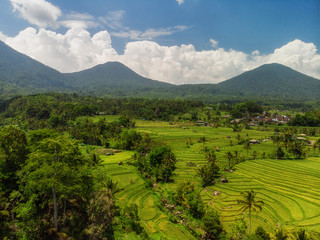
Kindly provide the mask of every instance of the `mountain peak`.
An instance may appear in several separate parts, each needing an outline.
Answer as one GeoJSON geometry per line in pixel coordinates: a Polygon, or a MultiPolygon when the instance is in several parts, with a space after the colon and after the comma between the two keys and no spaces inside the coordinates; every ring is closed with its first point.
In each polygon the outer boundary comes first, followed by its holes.
{"type": "Polygon", "coordinates": [[[171,86],[171,84],[153,80],[143,77],[138,74],[125,65],[119,62],[106,62],[106,63],[98,65],[92,68],[78,72],[66,74],[69,84],[75,86],[80,89],[93,89],[100,90],[108,88],[121,88],[125,89],[150,88],[154,88],[167,87],[171,86]]]}
{"type": "Polygon", "coordinates": [[[256,96],[262,96],[275,97],[279,96],[284,97],[297,97],[297,96],[305,98],[318,98],[320,89],[320,80],[311,77],[294,70],[289,67],[276,63],[272,63],[270,64],[265,64],[259,67],[241,74],[240,75],[220,83],[218,85],[222,91],[237,93],[241,95],[256,96]]]}

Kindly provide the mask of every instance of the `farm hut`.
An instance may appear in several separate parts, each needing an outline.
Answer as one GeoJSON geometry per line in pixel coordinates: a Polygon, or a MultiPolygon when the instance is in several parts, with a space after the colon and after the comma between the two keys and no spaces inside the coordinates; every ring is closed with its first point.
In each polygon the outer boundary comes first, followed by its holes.
{"type": "Polygon", "coordinates": [[[220,179],[221,183],[228,183],[228,179],[224,178],[222,178],[220,179]]]}
{"type": "Polygon", "coordinates": [[[248,142],[251,144],[259,144],[261,143],[257,140],[253,139],[248,142]]]}
{"type": "Polygon", "coordinates": [[[212,193],[212,196],[217,196],[221,194],[220,191],[216,191],[212,193]]]}

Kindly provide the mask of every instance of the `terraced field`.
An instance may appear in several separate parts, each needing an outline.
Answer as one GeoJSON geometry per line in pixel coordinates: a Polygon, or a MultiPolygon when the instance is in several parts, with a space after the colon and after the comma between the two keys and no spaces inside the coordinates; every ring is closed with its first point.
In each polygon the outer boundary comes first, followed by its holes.
{"type": "MultiPolygon", "coordinates": [[[[145,228],[152,239],[195,239],[185,228],[180,225],[177,225],[169,221],[168,217],[156,207],[155,202],[154,195],[152,191],[146,188],[144,182],[137,173],[134,167],[127,165],[128,164],[118,165],[119,161],[125,162],[131,158],[132,152],[126,151],[110,156],[102,156],[104,163],[104,168],[106,172],[113,180],[117,182],[121,190],[116,196],[120,203],[124,205],[130,205],[136,203],[139,207],[139,213],[143,227],[145,228]]],[[[135,238],[131,235],[130,239],[135,238]]]]}
{"type": "MultiPolygon", "coordinates": [[[[242,218],[248,219],[247,214],[242,214],[236,201],[241,198],[240,192],[248,190],[253,190],[258,193],[257,198],[264,201],[263,211],[254,214],[253,219],[253,229],[260,225],[272,233],[276,227],[281,226],[290,229],[301,227],[320,232],[320,158],[310,158],[302,160],[283,160],[261,159],[256,160],[249,160],[239,164],[236,167],[236,171],[232,173],[225,172],[226,177],[229,179],[229,183],[225,184],[218,183],[216,186],[205,188],[202,192],[203,200],[210,206],[218,210],[221,214],[221,219],[227,229],[234,220],[242,218]],[[213,196],[215,191],[222,193],[218,196],[213,196]]],[[[184,127],[171,126],[153,127],[145,126],[141,122],[140,130],[148,132],[152,134],[157,138],[164,141],[173,148],[178,159],[177,168],[175,172],[174,183],[168,184],[173,190],[182,182],[186,180],[191,180],[200,187],[200,180],[196,175],[198,167],[203,165],[206,161],[203,151],[203,144],[198,141],[200,137],[205,136],[207,140],[205,145],[209,147],[219,147],[221,151],[217,152],[217,161],[222,169],[227,165],[226,160],[223,156],[227,150],[233,151],[237,150],[241,152],[246,156],[246,152],[241,145],[230,146],[230,140],[236,143],[236,135],[239,133],[233,133],[231,129],[225,128],[194,127],[190,126],[184,127]],[[186,147],[185,141],[190,138],[193,142],[193,145],[186,147]],[[196,167],[187,167],[188,162],[194,163],[196,167]]],[[[253,139],[266,139],[273,133],[253,130],[243,130],[240,134],[245,137],[253,139]]],[[[248,155],[253,151],[269,153],[277,148],[271,141],[253,145],[248,155]]]]}
{"type": "MultiPolygon", "coordinates": [[[[257,194],[257,198],[264,201],[263,210],[257,213],[253,213],[253,229],[260,225],[272,233],[276,227],[281,226],[288,229],[303,228],[320,232],[320,157],[301,160],[276,160],[259,158],[255,160],[248,160],[237,165],[234,173],[222,172],[230,181],[225,184],[220,183],[202,190],[200,183],[200,178],[196,176],[197,170],[206,162],[203,150],[204,145],[211,148],[217,147],[221,150],[216,152],[218,163],[223,170],[227,165],[224,155],[228,150],[242,152],[246,157],[246,152],[241,145],[237,145],[236,133],[229,128],[198,127],[189,125],[179,126],[163,122],[137,121],[137,130],[141,132],[147,132],[153,137],[171,146],[178,160],[173,183],[158,186],[174,190],[182,182],[188,180],[193,181],[201,192],[203,200],[208,206],[216,209],[220,212],[222,221],[226,229],[229,230],[229,225],[237,219],[243,218],[248,221],[248,215],[240,212],[237,200],[241,198],[240,192],[253,189],[257,194]],[[203,136],[207,139],[205,143],[200,142],[199,138],[203,136]],[[191,168],[186,164],[191,162],[195,164],[191,168]],[[213,196],[216,191],[221,193],[217,196],[213,196]],[[192,143],[187,145],[187,141],[192,143]]],[[[155,206],[154,194],[144,186],[144,182],[133,167],[128,165],[118,165],[119,160],[124,162],[131,157],[132,152],[123,152],[110,156],[104,157],[106,169],[123,190],[117,196],[122,204],[139,204],[139,213],[143,221],[144,226],[152,238],[157,239],[164,237],[171,239],[193,239],[193,237],[186,229],[179,225],[171,223],[166,215],[155,206]]],[[[254,130],[243,130],[240,134],[246,138],[262,140],[268,138],[273,133],[254,130]]],[[[252,146],[249,155],[254,151],[267,154],[277,149],[271,140],[252,146]]]]}
{"type": "Polygon", "coordinates": [[[232,222],[236,217],[240,219],[243,215],[238,210],[237,200],[241,191],[252,190],[258,192],[257,197],[265,203],[262,211],[253,215],[253,227],[264,226],[270,231],[279,225],[290,229],[300,227],[320,231],[320,193],[319,189],[320,183],[320,158],[311,158],[303,160],[278,160],[262,159],[243,162],[237,166],[237,170],[233,173],[228,173],[229,184],[219,184],[209,190],[221,192],[221,196],[214,196],[210,195],[210,191],[207,192],[204,198],[206,201],[211,202],[213,206],[221,212],[223,222],[228,223],[232,222]]]}

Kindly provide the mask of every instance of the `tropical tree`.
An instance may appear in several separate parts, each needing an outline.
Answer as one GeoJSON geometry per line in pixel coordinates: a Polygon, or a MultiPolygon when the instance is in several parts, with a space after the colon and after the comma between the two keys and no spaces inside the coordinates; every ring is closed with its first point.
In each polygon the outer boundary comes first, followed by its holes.
{"type": "Polygon", "coordinates": [[[74,199],[89,199],[89,195],[92,191],[93,180],[91,176],[90,170],[85,159],[82,155],[78,147],[77,143],[65,137],[59,137],[55,138],[46,138],[38,144],[36,151],[32,152],[27,160],[25,165],[20,173],[21,190],[24,197],[27,201],[19,207],[18,215],[28,217],[36,213],[37,210],[28,206],[34,206],[37,201],[41,200],[43,203],[40,207],[50,209],[51,203],[53,206],[53,228],[58,232],[58,219],[59,221],[58,208],[63,209],[63,214],[66,215],[66,207],[67,199],[74,203],[74,199]]]}
{"type": "Polygon", "coordinates": [[[310,240],[312,239],[306,231],[305,229],[301,229],[297,231],[294,237],[295,240],[310,240]]]}
{"type": "Polygon", "coordinates": [[[258,226],[255,232],[255,236],[262,240],[270,240],[271,238],[269,233],[264,230],[261,226],[258,226]]]}
{"type": "Polygon", "coordinates": [[[238,144],[241,144],[242,140],[242,138],[240,134],[237,134],[236,138],[238,142],[238,144]]]}
{"type": "Polygon", "coordinates": [[[187,181],[183,181],[178,187],[175,194],[175,200],[177,205],[181,206],[185,209],[195,218],[200,218],[200,219],[204,216],[205,212],[204,205],[199,191],[197,191],[195,186],[193,182],[187,181]]]}
{"type": "Polygon", "coordinates": [[[201,137],[200,137],[199,141],[202,142],[203,145],[203,149],[205,147],[205,143],[207,140],[205,136],[201,137]]]}
{"type": "Polygon", "coordinates": [[[198,170],[198,174],[202,179],[202,186],[204,187],[212,185],[214,185],[216,179],[220,177],[220,168],[217,166],[216,161],[216,156],[214,150],[209,150],[206,155],[206,158],[208,162],[207,164],[203,166],[198,170]]]}
{"type": "Polygon", "coordinates": [[[254,160],[258,157],[259,153],[257,151],[253,151],[252,154],[252,156],[254,160]]]}
{"type": "Polygon", "coordinates": [[[211,240],[212,239],[219,239],[219,236],[222,232],[222,226],[220,221],[220,217],[218,213],[218,212],[211,210],[212,211],[207,211],[205,215],[202,220],[203,220],[204,225],[204,229],[206,233],[205,235],[205,239],[211,240]]]}
{"type": "Polygon", "coordinates": [[[169,147],[158,147],[149,153],[148,158],[148,164],[147,169],[152,176],[158,181],[159,180],[166,182],[169,180],[173,173],[175,169],[176,159],[175,155],[169,147]]]}
{"type": "Polygon", "coordinates": [[[281,142],[282,138],[281,136],[277,134],[278,135],[275,135],[271,136],[272,141],[277,144],[278,147],[280,142],[281,142]]]}
{"type": "Polygon", "coordinates": [[[248,141],[247,140],[244,144],[244,148],[247,152],[247,159],[248,161],[248,157],[249,151],[251,148],[250,142],[248,141]]]}
{"type": "Polygon", "coordinates": [[[297,159],[301,158],[305,156],[305,151],[304,146],[305,148],[305,143],[301,142],[303,141],[298,140],[294,140],[289,146],[289,150],[288,151],[292,153],[293,153],[293,154],[297,159]]]}
{"type": "Polygon", "coordinates": [[[276,151],[276,158],[279,159],[283,159],[285,156],[285,152],[281,149],[283,148],[279,147],[278,148],[276,151]]]}
{"type": "Polygon", "coordinates": [[[231,151],[227,151],[224,156],[228,161],[228,167],[230,170],[231,166],[231,162],[234,157],[234,156],[231,151]]]}
{"type": "Polygon", "coordinates": [[[251,217],[252,211],[259,211],[262,209],[263,201],[255,199],[256,194],[257,193],[252,190],[251,191],[247,191],[241,192],[241,193],[244,199],[238,200],[238,204],[242,206],[241,207],[240,209],[242,212],[249,211],[249,236],[251,233],[251,217]]]}
{"type": "Polygon", "coordinates": [[[12,126],[7,126],[0,129],[0,190],[3,184],[3,188],[5,188],[7,192],[12,190],[17,189],[17,173],[21,168],[27,158],[28,151],[27,146],[27,141],[26,136],[24,131],[16,127],[12,126]]]}
{"type": "Polygon", "coordinates": [[[285,240],[289,238],[289,236],[282,230],[284,229],[279,228],[281,229],[278,229],[273,237],[274,237],[274,240],[285,240]]]}
{"type": "Polygon", "coordinates": [[[314,151],[314,156],[316,154],[316,150],[318,147],[320,152],[320,139],[318,139],[313,143],[312,147],[314,151]]]}

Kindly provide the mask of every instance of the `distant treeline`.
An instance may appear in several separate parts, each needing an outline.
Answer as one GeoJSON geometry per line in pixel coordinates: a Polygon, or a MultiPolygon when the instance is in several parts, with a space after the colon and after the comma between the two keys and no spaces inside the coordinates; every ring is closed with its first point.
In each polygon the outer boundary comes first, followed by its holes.
{"type": "Polygon", "coordinates": [[[230,113],[235,118],[243,117],[249,113],[261,113],[265,110],[274,109],[297,109],[297,111],[309,111],[304,115],[297,115],[289,124],[293,126],[319,126],[319,111],[311,111],[316,108],[310,103],[287,103],[285,102],[264,104],[257,101],[248,101],[240,103],[231,101],[226,103],[226,101],[214,104],[207,104],[202,101],[192,100],[162,99],[126,98],[105,98],[90,96],[86,96],[75,94],[53,93],[16,97],[9,100],[0,100],[0,125],[15,124],[26,128],[35,129],[49,127],[67,126],[69,120],[74,120],[80,116],[107,115],[120,115],[149,120],[160,120],[171,121],[175,115],[189,113],[193,116],[192,120],[197,120],[196,116],[200,109],[208,108],[214,111],[221,111],[230,113]]]}
{"type": "Polygon", "coordinates": [[[20,124],[23,122],[28,122],[30,128],[40,128],[44,125],[66,125],[69,120],[74,120],[80,116],[105,115],[125,115],[148,120],[158,119],[161,120],[170,120],[170,116],[182,113],[186,113],[194,108],[203,107],[204,103],[200,101],[178,100],[154,99],[126,98],[101,98],[89,96],[81,96],[74,94],[61,94],[53,93],[51,94],[42,94],[12,98],[11,100],[0,102],[1,106],[0,108],[1,112],[0,121],[3,124],[9,123],[12,124],[20,124]]]}

